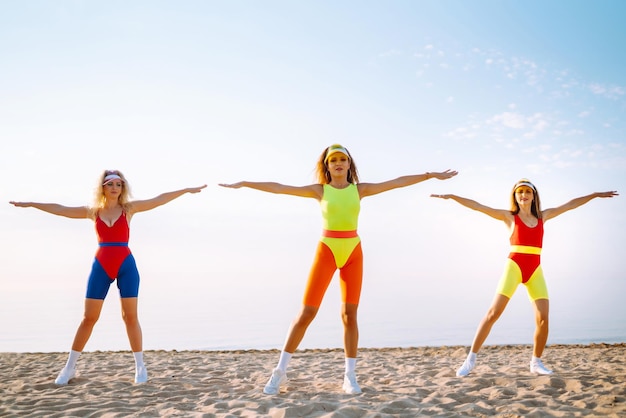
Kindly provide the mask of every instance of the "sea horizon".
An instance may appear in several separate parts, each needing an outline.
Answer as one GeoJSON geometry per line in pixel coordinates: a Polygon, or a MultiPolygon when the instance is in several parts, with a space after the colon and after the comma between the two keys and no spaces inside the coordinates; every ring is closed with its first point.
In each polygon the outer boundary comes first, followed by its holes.
{"type": "MultiPolygon", "coordinates": [[[[227,299],[216,299],[205,305],[168,297],[162,293],[144,294],[140,301],[140,318],[144,340],[144,350],[208,351],[281,349],[288,329],[299,308],[299,299],[292,296],[294,289],[284,289],[289,302],[284,305],[269,305],[265,302],[275,290],[270,288],[262,298],[258,292],[241,304],[249,307],[248,311],[240,309],[227,299]]],[[[441,310],[438,315],[428,316],[430,306],[412,306],[406,303],[395,306],[392,302],[381,304],[376,289],[370,289],[359,309],[360,348],[377,348],[439,346],[469,346],[479,321],[488,307],[491,295],[478,292],[459,307],[460,314],[449,308],[441,310]]],[[[59,287],[38,293],[26,292],[0,304],[0,328],[4,336],[0,341],[0,352],[67,352],[82,315],[82,302],[79,291],[69,292],[59,287]],[[57,306],[57,311],[50,310],[50,306],[57,306]]],[[[626,343],[626,325],[623,307],[617,302],[617,296],[592,308],[578,309],[582,300],[554,298],[551,304],[549,344],[563,344],[626,343]]],[[[520,288],[495,326],[484,345],[524,345],[533,343],[534,321],[532,310],[524,289],[520,288]]],[[[317,316],[307,331],[299,349],[334,349],[343,347],[343,331],[339,312],[340,302],[337,291],[331,286],[317,316]]],[[[119,297],[115,289],[107,295],[101,316],[84,351],[126,351],[129,346],[119,308],[119,297]]],[[[615,286],[617,282],[607,279],[606,286],[615,286]]]]}

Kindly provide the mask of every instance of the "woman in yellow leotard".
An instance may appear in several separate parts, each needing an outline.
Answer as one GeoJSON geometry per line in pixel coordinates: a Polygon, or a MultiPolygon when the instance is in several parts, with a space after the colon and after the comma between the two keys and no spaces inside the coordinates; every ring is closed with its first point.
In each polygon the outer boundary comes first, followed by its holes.
{"type": "Polygon", "coordinates": [[[522,179],[515,184],[510,195],[511,203],[509,210],[491,208],[472,200],[451,194],[431,195],[433,197],[453,200],[471,209],[481,212],[505,223],[510,231],[511,250],[502,276],[499,283],[491,306],[478,327],[468,356],[456,373],[460,377],[467,376],[475,367],[477,354],[489,334],[492,327],[503,312],[519,284],[524,284],[535,311],[536,327],[534,335],[533,353],[530,363],[530,372],[537,374],[552,374],[552,370],[544,366],[541,359],[548,338],[548,323],[549,305],[548,294],[540,262],[540,258],[543,236],[543,223],[567,211],[577,208],[595,198],[610,198],[618,195],[616,191],[599,192],[576,198],[558,207],[542,210],[538,190],[528,179],[522,179]]]}
{"type": "Polygon", "coordinates": [[[263,391],[267,394],[276,394],[287,380],[286,373],[287,365],[317,313],[325,292],[336,270],[340,269],[340,281],[342,296],[342,318],[344,326],[345,371],[343,389],[346,393],[355,394],[362,393],[355,376],[355,371],[358,341],[357,313],[362,283],[363,263],[360,240],[357,231],[358,217],[362,198],[397,188],[412,185],[433,178],[441,180],[448,179],[456,175],[457,171],[429,172],[422,174],[405,176],[379,183],[359,183],[356,165],[346,147],[336,144],[325,149],[319,158],[316,168],[318,183],[305,186],[292,186],[269,182],[252,182],[244,181],[232,184],[219,184],[224,187],[234,188],[247,187],[262,191],[317,199],[320,203],[323,219],[323,227],[322,236],[318,245],[314,262],[309,275],[301,310],[291,326],[277,365],[263,391]]]}

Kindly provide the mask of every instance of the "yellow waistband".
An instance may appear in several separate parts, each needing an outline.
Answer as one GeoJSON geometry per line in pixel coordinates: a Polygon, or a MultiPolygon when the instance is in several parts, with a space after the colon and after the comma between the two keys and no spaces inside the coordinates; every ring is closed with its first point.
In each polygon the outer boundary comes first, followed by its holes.
{"type": "Polygon", "coordinates": [[[542,250],[540,247],[536,247],[519,245],[512,245],[510,251],[511,253],[515,253],[530,254],[540,255],[542,250]]]}

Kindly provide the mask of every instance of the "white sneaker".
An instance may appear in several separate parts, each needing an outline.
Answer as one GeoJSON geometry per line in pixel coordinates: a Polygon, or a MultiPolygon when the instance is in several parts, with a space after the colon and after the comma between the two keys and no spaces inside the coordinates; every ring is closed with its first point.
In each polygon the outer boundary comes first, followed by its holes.
{"type": "Polygon", "coordinates": [[[136,369],[135,378],[135,383],[139,384],[147,382],[148,378],[148,375],[147,370],[145,366],[143,366],[136,369]]]}
{"type": "Polygon", "coordinates": [[[358,383],[357,384],[356,376],[355,372],[349,372],[344,374],[344,379],[342,389],[348,394],[358,394],[362,393],[362,391],[358,383]]]}
{"type": "Polygon", "coordinates": [[[462,365],[456,372],[456,376],[460,377],[464,377],[468,375],[473,369],[475,366],[475,360],[473,360],[473,361],[468,358],[467,358],[462,365]]]}
{"type": "Polygon", "coordinates": [[[272,371],[272,374],[268,382],[263,389],[263,393],[269,395],[276,395],[280,390],[280,386],[287,381],[287,377],[285,372],[277,368],[272,371]]]}
{"type": "Polygon", "coordinates": [[[549,375],[554,374],[552,370],[546,368],[540,359],[535,359],[530,361],[530,372],[533,373],[543,375],[549,375]]]}
{"type": "Polygon", "coordinates": [[[70,368],[64,367],[59,374],[55,380],[55,384],[60,385],[67,385],[69,381],[75,377],[76,373],[76,369],[74,368],[70,368]]]}

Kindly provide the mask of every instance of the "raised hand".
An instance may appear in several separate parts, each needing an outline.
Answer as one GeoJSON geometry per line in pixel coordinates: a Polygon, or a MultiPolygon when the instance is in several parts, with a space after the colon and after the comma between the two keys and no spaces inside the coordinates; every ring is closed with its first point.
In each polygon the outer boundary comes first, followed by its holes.
{"type": "Polygon", "coordinates": [[[432,178],[435,178],[441,180],[445,180],[453,177],[457,175],[459,171],[447,169],[449,170],[447,170],[443,172],[431,172],[429,173],[432,178]]]}

